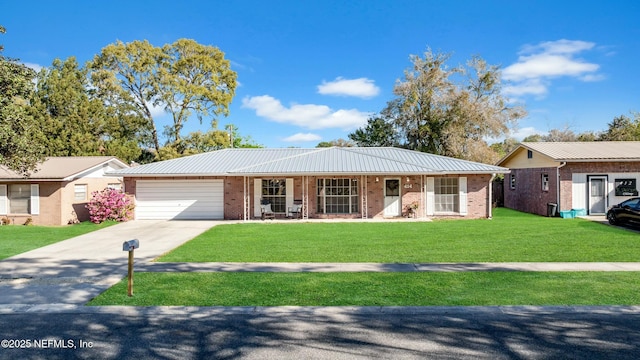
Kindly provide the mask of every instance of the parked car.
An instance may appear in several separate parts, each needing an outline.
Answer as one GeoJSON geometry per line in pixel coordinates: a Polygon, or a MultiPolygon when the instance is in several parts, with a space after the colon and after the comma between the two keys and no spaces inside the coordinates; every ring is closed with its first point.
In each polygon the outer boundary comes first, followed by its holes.
{"type": "Polygon", "coordinates": [[[640,197],[634,197],[623,202],[619,204],[613,206],[608,210],[607,214],[607,218],[610,224],[615,225],[620,224],[631,221],[640,222],[640,197]]]}

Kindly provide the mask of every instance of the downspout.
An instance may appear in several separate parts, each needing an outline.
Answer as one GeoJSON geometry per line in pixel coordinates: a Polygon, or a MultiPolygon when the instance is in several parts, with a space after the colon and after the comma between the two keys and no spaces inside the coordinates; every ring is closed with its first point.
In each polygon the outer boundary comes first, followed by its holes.
{"type": "Polygon", "coordinates": [[[492,214],[493,196],[493,189],[492,185],[494,180],[496,176],[495,172],[490,178],[489,187],[488,206],[488,219],[492,219],[492,214]]]}
{"type": "Polygon", "coordinates": [[[560,191],[561,186],[560,175],[560,169],[566,165],[568,163],[564,162],[560,162],[562,163],[557,167],[557,181],[556,185],[557,189],[557,213],[559,214],[561,208],[560,205],[561,196],[560,191]]]}

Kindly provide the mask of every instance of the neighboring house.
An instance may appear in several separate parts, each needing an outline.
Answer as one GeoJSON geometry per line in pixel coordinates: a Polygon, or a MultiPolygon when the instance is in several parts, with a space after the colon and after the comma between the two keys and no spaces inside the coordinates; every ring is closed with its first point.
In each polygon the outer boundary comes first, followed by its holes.
{"type": "Polygon", "coordinates": [[[126,164],[114,157],[96,156],[84,157],[47,157],[30,176],[25,177],[0,165],[0,218],[4,219],[8,218],[13,224],[24,224],[30,217],[32,224],[43,225],[64,225],[77,220],[84,221],[90,219],[85,206],[91,198],[91,192],[103,190],[108,187],[122,188],[122,178],[117,176],[105,176],[105,172],[128,168],[126,164]]]}
{"type": "Polygon", "coordinates": [[[484,218],[491,217],[490,195],[492,179],[495,174],[509,172],[506,168],[396,148],[348,148],[333,147],[309,149],[292,148],[282,149],[226,149],[114,171],[108,174],[124,177],[125,191],[136,198],[135,219],[251,219],[261,217],[261,204],[269,203],[277,217],[286,217],[295,204],[302,205],[301,218],[374,218],[409,216],[423,218],[427,217],[484,218]]]}
{"type": "Polygon", "coordinates": [[[504,178],[504,207],[541,215],[548,215],[548,203],[557,204],[559,211],[583,210],[590,215],[601,215],[606,213],[608,207],[638,194],[638,184],[640,180],[640,142],[525,142],[499,161],[497,165],[509,168],[512,172],[504,178]]]}

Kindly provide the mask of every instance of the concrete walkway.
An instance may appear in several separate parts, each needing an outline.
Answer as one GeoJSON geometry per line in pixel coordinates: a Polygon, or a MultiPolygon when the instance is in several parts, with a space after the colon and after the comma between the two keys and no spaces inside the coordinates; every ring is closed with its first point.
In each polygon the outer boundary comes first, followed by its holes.
{"type": "Polygon", "coordinates": [[[416,272],[501,271],[569,272],[600,271],[640,271],[640,262],[635,262],[520,262],[498,263],[420,263],[416,264],[406,263],[230,263],[220,262],[198,263],[168,263],[159,262],[142,264],[136,267],[136,271],[153,272],[416,272]]]}
{"type": "Polygon", "coordinates": [[[0,261],[0,304],[83,304],[122,279],[127,274],[128,252],[122,251],[123,242],[133,239],[138,239],[141,247],[134,252],[136,265],[147,263],[221,222],[209,221],[133,221],[115,225],[11,257],[0,261]]]}

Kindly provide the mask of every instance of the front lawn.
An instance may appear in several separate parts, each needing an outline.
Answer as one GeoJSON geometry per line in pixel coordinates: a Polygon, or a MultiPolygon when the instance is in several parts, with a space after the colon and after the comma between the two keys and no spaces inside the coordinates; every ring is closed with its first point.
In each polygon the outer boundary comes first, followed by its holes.
{"type": "Polygon", "coordinates": [[[640,305],[640,277],[635,272],[567,272],[553,273],[531,272],[482,272],[436,273],[421,272],[417,273],[135,273],[134,297],[127,297],[127,278],[92,300],[88,305],[168,306],[176,305],[189,306],[462,306],[521,305],[640,305]]]}
{"type": "Polygon", "coordinates": [[[89,222],[82,222],[84,223],[66,226],[32,226],[14,225],[0,226],[0,260],[41,247],[64,240],[90,232],[115,224],[115,222],[105,222],[101,224],[96,224],[89,222]]]}
{"type": "Polygon", "coordinates": [[[158,260],[167,262],[366,262],[389,263],[475,262],[640,262],[640,237],[638,233],[580,219],[547,218],[502,208],[497,208],[493,219],[410,222],[314,223],[295,221],[283,224],[270,222],[216,226],[158,260]]]}

